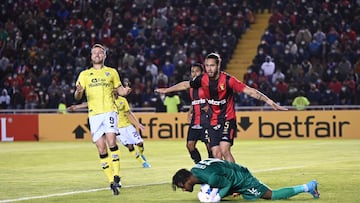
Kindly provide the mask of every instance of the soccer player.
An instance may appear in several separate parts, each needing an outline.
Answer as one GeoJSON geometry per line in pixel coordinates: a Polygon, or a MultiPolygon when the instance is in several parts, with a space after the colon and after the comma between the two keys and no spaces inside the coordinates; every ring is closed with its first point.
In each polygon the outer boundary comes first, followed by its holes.
{"type": "Polygon", "coordinates": [[[237,196],[241,194],[245,200],[255,200],[259,198],[269,200],[287,199],[300,193],[306,192],[310,194],[315,198],[319,198],[320,193],[317,189],[317,181],[313,180],[305,184],[290,187],[286,187],[275,190],[271,189],[256,178],[252,174],[247,168],[238,164],[218,159],[208,159],[200,161],[190,171],[186,169],[181,169],[176,172],[172,179],[172,183],[174,191],[178,187],[185,191],[192,192],[195,184],[207,184],[214,188],[220,189],[217,195],[211,195],[202,194],[202,197],[208,202],[219,202],[223,198],[229,195],[237,196]]]}
{"type": "Polygon", "coordinates": [[[97,147],[102,168],[107,177],[114,195],[118,195],[121,185],[120,174],[120,163],[119,158],[120,152],[116,142],[117,122],[118,122],[113,93],[113,89],[116,89],[119,95],[125,96],[130,93],[131,88],[122,86],[118,72],[113,68],[105,66],[104,62],[106,58],[106,50],[104,46],[100,44],[94,44],[91,50],[92,67],[81,72],[80,73],[76,82],[76,90],[74,93],[75,100],[80,100],[83,96],[84,91],[85,91],[88,104],[88,112],[90,128],[93,141],[97,147]],[[110,150],[110,157],[107,149],[108,147],[110,150]]]}
{"type": "Polygon", "coordinates": [[[118,127],[119,133],[117,136],[118,141],[123,145],[128,148],[129,152],[141,163],[144,168],[150,168],[151,166],[147,161],[143,153],[144,151],[144,142],[141,136],[137,131],[134,125],[138,127],[142,131],[146,128],[138,120],[134,114],[130,109],[129,103],[128,103],[127,99],[121,96],[116,96],[115,102],[118,112],[118,116],[119,118],[118,123],[118,127]],[[135,150],[134,145],[138,147],[137,151],[135,150]]]}
{"type": "MultiPolygon", "coordinates": [[[[190,88],[190,97],[192,102],[190,108],[188,112],[188,116],[190,124],[187,137],[187,141],[186,146],[191,157],[195,163],[201,161],[201,155],[196,147],[197,141],[201,141],[205,144],[208,154],[208,158],[212,158],[211,147],[210,149],[208,129],[209,125],[209,107],[206,101],[206,97],[203,88],[190,88]]],[[[191,66],[191,78],[195,78],[203,73],[203,68],[201,64],[196,63],[191,66]]]]}
{"type": "Polygon", "coordinates": [[[194,88],[198,88],[202,87],[205,91],[208,103],[211,107],[210,126],[209,130],[210,140],[210,145],[214,158],[224,159],[228,161],[235,162],[235,161],[230,149],[233,144],[234,137],[236,136],[237,127],[236,126],[236,115],[234,99],[234,93],[236,92],[248,94],[250,96],[266,103],[275,110],[287,110],[287,109],[275,103],[275,102],[259,91],[248,86],[234,77],[220,70],[221,64],[221,59],[219,55],[215,53],[209,53],[205,59],[205,67],[206,73],[194,78],[190,81],[184,81],[176,84],[168,88],[160,88],[155,90],[155,92],[162,93],[185,90],[191,87],[194,88]]]}
{"type": "MultiPolygon", "coordinates": [[[[144,168],[150,168],[151,166],[147,161],[143,153],[144,151],[144,142],[141,136],[138,132],[134,126],[137,126],[142,132],[145,128],[137,119],[134,113],[130,109],[129,103],[125,97],[119,96],[114,92],[115,100],[115,104],[117,109],[118,115],[118,130],[116,138],[123,146],[127,147],[130,153],[141,163],[144,168]],[[138,146],[138,150],[135,150],[134,145],[138,146]]],[[[85,108],[88,106],[86,101],[82,103],[77,105],[73,105],[68,107],[68,111],[74,111],[78,109],[85,108]]]]}

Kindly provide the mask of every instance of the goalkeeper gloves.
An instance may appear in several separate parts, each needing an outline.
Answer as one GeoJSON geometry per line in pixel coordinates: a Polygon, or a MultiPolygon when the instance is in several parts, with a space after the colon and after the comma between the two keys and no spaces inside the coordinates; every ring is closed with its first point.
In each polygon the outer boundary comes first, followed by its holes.
{"type": "Polygon", "coordinates": [[[205,203],[216,202],[220,202],[221,198],[219,195],[219,194],[214,195],[205,193],[200,191],[199,193],[198,191],[198,200],[199,198],[200,202],[205,203]]]}

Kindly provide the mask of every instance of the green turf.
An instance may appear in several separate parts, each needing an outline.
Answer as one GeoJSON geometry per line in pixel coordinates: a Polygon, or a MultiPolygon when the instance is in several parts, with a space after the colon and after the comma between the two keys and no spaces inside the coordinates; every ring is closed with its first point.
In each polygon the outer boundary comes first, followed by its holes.
{"type": "MultiPolygon", "coordinates": [[[[0,143],[0,202],[10,202],[14,201],[25,202],[79,202],[83,203],[96,202],[198,202],[196,194],[179,191],[172,191],[170,183],[173,173],[180,168],[190,168],[192,163],[185,148],[185,141],[145,141],[145,153],[153,168],[145,169],[122,147],[121,172],[123,187],[119,196],[113,196],[108,188],[105,176],[101,170],[96,149],[92,143],[86,142],[26,142],[0,143]]],[[[319,180],[320,199],[314,200],[309,194],[301,194],[288,200],[275,201],[278,203],[285,202],[297,203],[306,202],[326,203],[331,202],[360,202],[360,198],[357,193],[360,187],[360,140],[342,140],[262,141],[241,141],[237,140],[232,149],[236,161],[248,167],[254,175],[273,189],[305,183],[310,180],[315,179],[319,180]]],[[[226,202],[249,202],[240,198],[227,197],[226,202]]],[[[204,147],[199,143],[200,151],[205,155],[204,147]]]]}

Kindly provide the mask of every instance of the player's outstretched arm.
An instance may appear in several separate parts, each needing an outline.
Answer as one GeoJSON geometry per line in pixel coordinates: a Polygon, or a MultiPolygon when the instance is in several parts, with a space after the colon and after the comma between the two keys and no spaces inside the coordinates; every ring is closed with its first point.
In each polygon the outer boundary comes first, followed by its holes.
{"type": "Polygon", "coordinates": [[[87,102],[83,102],[83,103],[75,105],[72,105],[66,109],[69,111],[73,111],[84,108],[88,107],[88,103],[87,102]]]}
{"type": "Polygon", "coordinates": [[[145,126],[140,123],[133,112],[132,111],[128,111],[127,114],[127,116],[133,125],[137,126],[141,131],[144,131],[145,130],[145,126]]]}
{"type": "Polygon", "coordinates": [[[279,105],[265,95],[259,91],[253,88],[246,86],[243,92],[254,98],[262,101],[266,103],[271,106],[274,110],[288,110],[288,109],[279,105]]]}
{"type": "Polygon", "coordinates": [[[188,81],[184,81],[180,82],[168,88],[158,88],[154,90],[157,93],[167,94],[166,93],[181,91],[186,90],[190,88],[190,82],[188,81]]]}

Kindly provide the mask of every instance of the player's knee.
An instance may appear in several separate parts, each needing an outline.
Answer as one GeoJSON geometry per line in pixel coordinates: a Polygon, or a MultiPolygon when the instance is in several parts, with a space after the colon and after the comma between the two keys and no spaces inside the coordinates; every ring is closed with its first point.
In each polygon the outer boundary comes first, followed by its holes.
{"type": "Polygon", "coordinates": [[[109,148],[111,152],[112,151],[113,152],[118,150],[118,146],[116,145],[114,146],[109,148]]]}
{"type": "Polygon", "coordinates": [[[195,150],[195,143],[193,142],[187,142],[186,146],[189,151],[191,151],[195,150]]]}
{"type": "Polygon", "coordinates": [[[128,147],[129,152],[131,152],[135,150],[133,145],[126,145],[127,149],[128,147]]]}
{"type": "Polygon", "coordinates": [[[99,158],[102,159],[104,159],[108,157],[108,153],[104,153],[106,154],[99,154],[99,158]]]}

